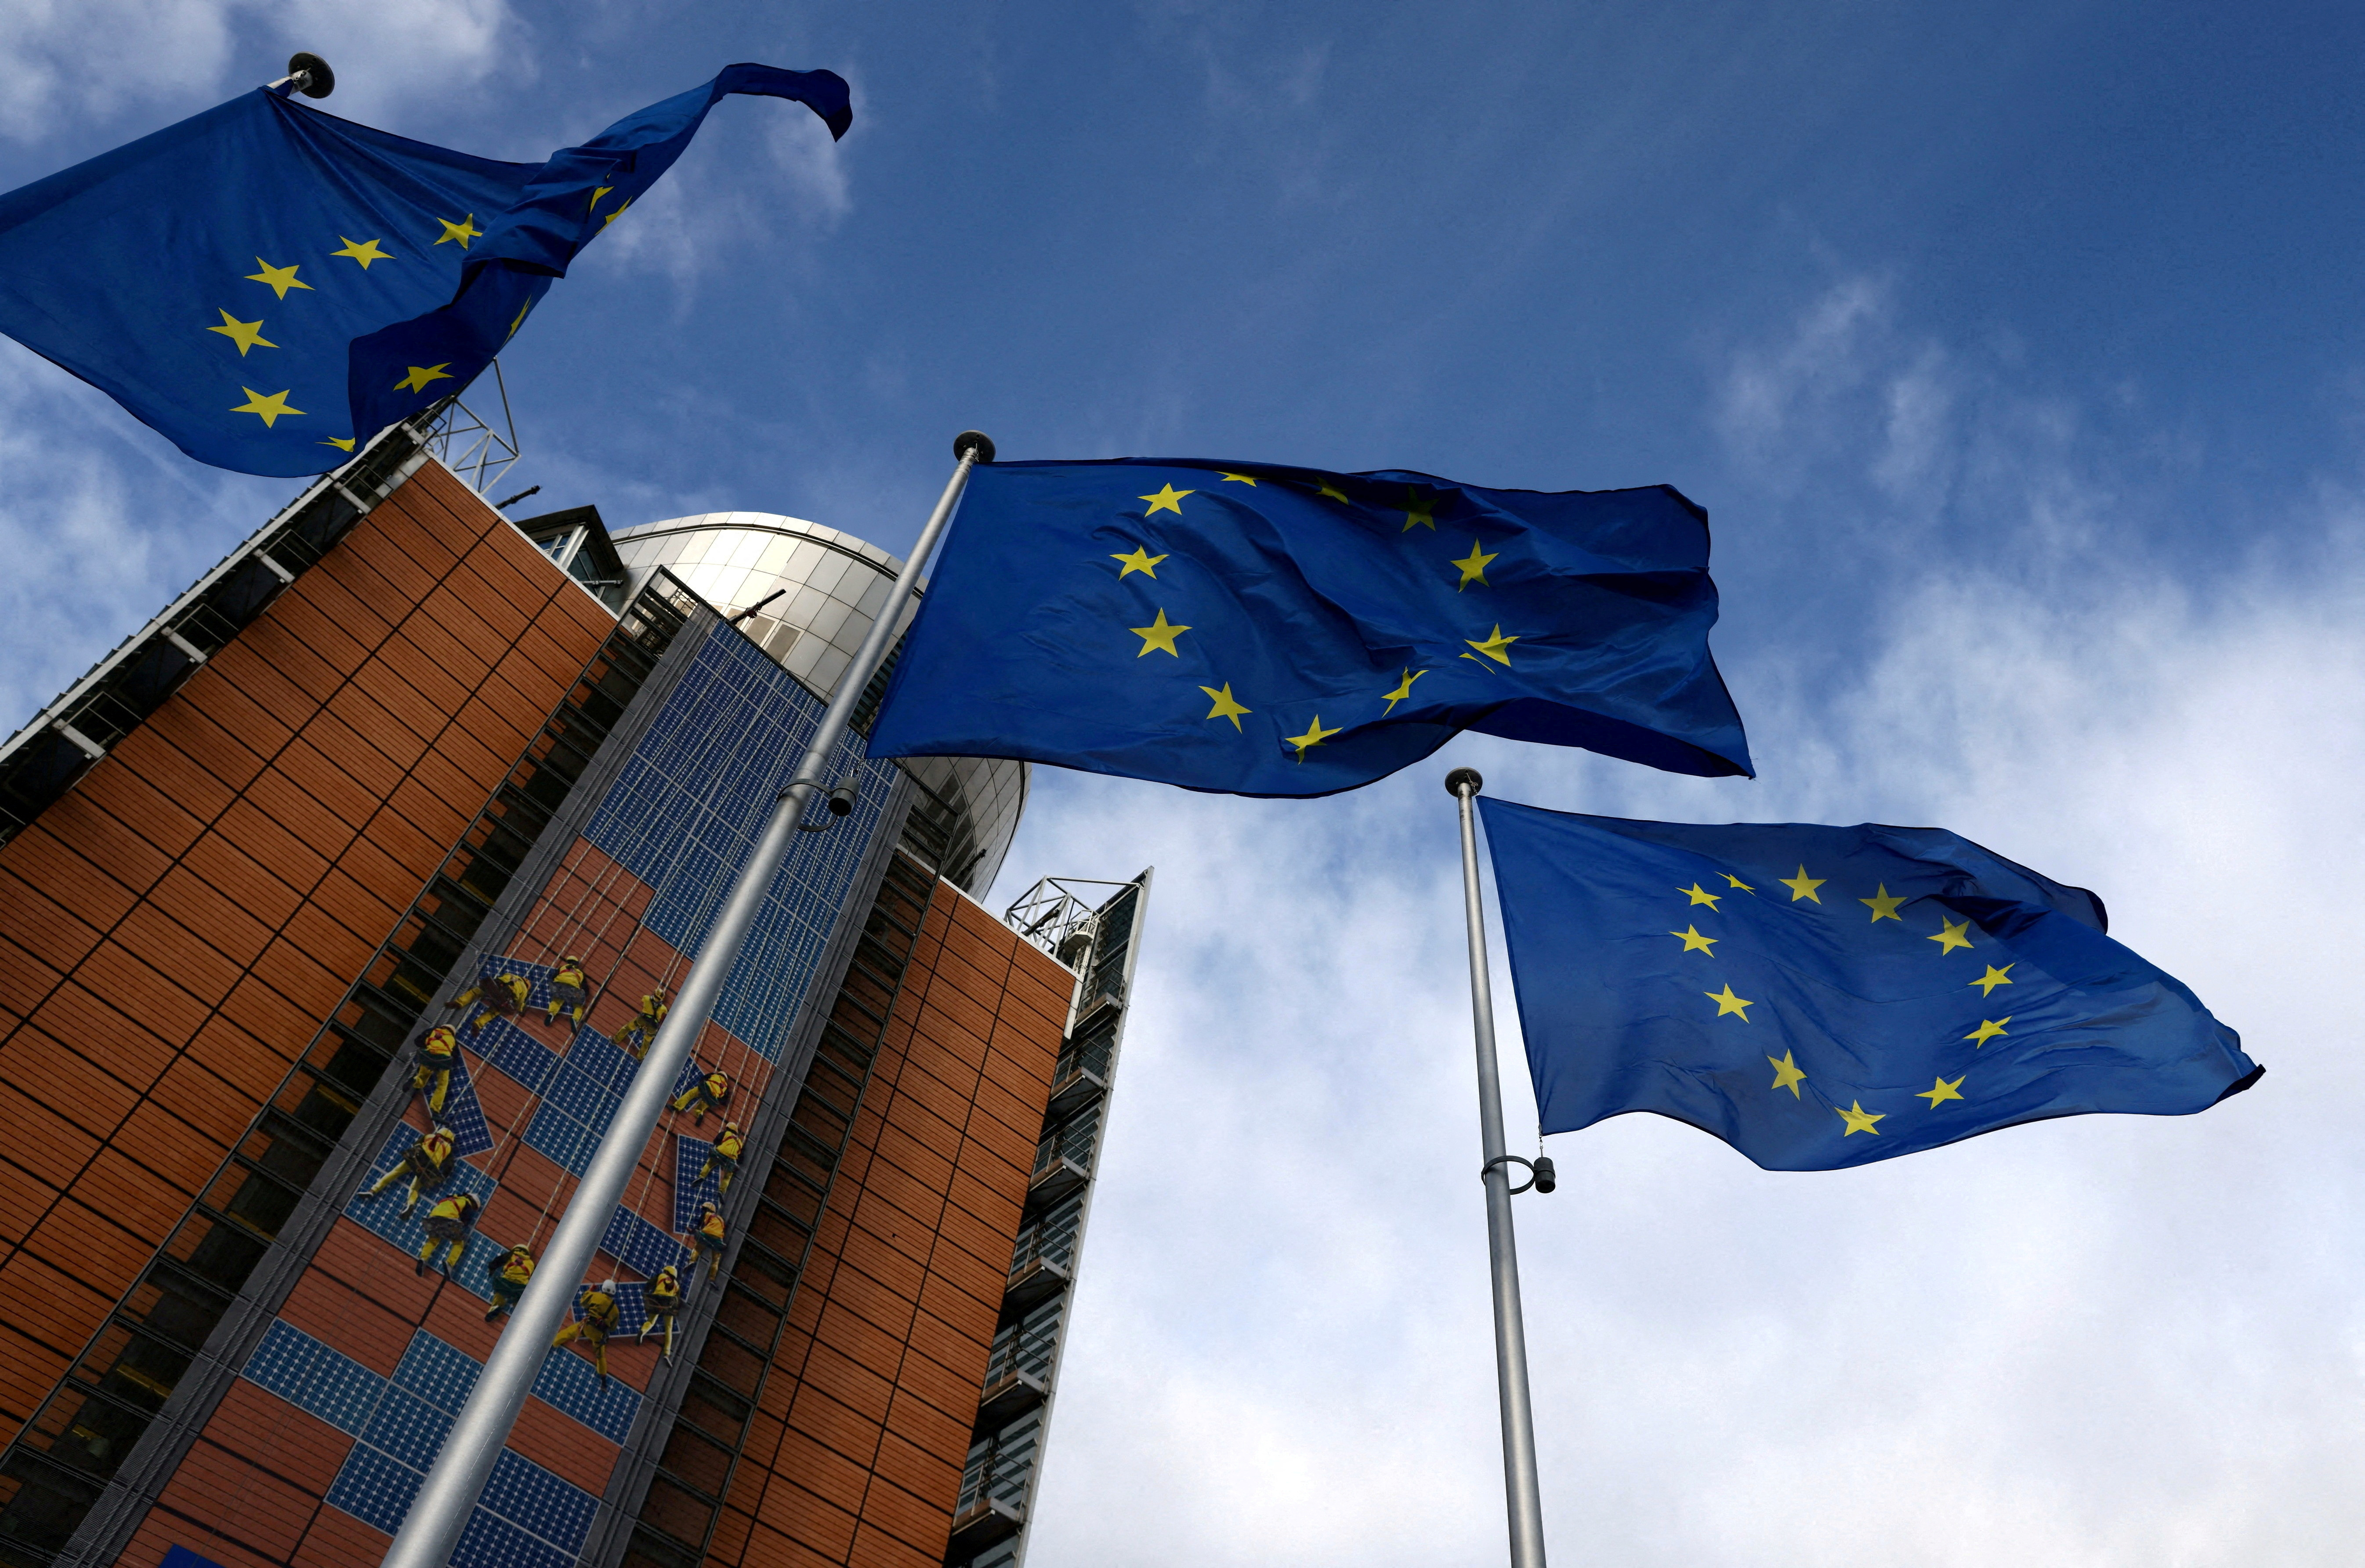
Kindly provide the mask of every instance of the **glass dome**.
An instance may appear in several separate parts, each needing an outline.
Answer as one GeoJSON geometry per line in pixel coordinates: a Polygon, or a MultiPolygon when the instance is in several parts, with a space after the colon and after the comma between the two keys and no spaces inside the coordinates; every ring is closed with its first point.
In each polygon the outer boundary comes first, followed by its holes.
{"type": "MultiPolygon", "coordinates": [[[[635,590],[655,568],[664,567],[728,616],[777,596],[740,628],[812,690],[831,695],[884,604],[903,561],[850,534],[789,516],[734,510],[694,515],[616,530],[611,536],[635,590]]],[[[904,764],[919,781],[956,805],[955,846],[946,863],[946,875],[972,896],[984,896],[1014,837],[1028,789],[1027,765],[1007,759],[913,758],[904,764]]],[[[916,599],[902,616],[907,626],[916,599]]]]}

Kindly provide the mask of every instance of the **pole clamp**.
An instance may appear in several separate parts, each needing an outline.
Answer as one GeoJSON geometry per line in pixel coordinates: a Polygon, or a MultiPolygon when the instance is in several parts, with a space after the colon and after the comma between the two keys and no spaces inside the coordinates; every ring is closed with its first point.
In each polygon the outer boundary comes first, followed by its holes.
{"type": "Polygon", "coordinates": [[[1509,1189],[1509,1195],[1518,1195],[1532,1188],[1542,1193],[1551,1193],[1556,1188],[1556,1172],[1552,1159],[1547,1156],[1541,1156],[1533,1161],[1506,1154],[1488,1160],[1480,1172],[1482,1182],[1499,1166],[1517,1164],[1527,1168],[1530,1174],[1526,1183],[1509,1189]]]}

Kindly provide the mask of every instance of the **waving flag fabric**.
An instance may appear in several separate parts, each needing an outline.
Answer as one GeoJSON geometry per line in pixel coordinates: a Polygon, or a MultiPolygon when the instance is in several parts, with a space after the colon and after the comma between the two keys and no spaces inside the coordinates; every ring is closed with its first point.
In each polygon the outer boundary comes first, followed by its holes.
{"type": "Polygon", "coordinates": [[[1711,776],[1750,771],[1743,728],[1707,646],[1717,610],[1705,514],[1670,487],[1557,493],[1485,489],[1407,471],[1337,474],[1255,464],[1129,459],[1097,463],[997,463],[974,472],[885,699],[870,754],[999,756],[1252,796],[1315,796],[1359,787],[1422,758],[1463,729],[1591,750],[1676,772],[1711,776]]]}
{"type": "Polygon", "coordinates": [[[539,165],[485,160],[352,124],[263,88],[0,197],[0,330],[105,391],[199,462],[255,474],[296,476],[333,467],[375,431],[459,390],[484,369],[578,251],[620,217],[680,155],[716,100],[737,92],[802,101],[842,135],[851,120],[846,84],[836,74],[739,63],[704,85],[648,107],[539,165]]]}
{"type": "Polygon", "coordinates": [[[1481,799],[1518,1002],[1544,1133],[1573,1131],[1626,1111],[1655,1111],[1718,1136],[1768,1170],[1828,1170],[1911,1153],[2027,1121],[2095,1112],[2184,1115],[2252,1085],[2263,1071],[2185,986],[2109,937],[2102,902],[1940,829],[1786,824],[1686,825],[1575,815],[1481,799]]]}

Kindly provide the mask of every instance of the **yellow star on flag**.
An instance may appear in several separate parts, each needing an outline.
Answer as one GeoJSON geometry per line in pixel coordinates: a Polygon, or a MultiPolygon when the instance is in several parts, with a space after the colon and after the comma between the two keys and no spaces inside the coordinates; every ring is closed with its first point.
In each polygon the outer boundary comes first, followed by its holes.
{"type": "Polygon", "coordinates": [[[433,244],[458,241],[465,251],[474,238],[481,237],[482,231],[474,227],[472,212],[456,223],[450,220],[439,220],[444,232],[433,244]]]}
{"type": "Polygon", "coordinates": [[[1398,687],[1384,694],[1388,705],[1384,713],[1391,712],[1395,704],[1410,697],[1414,682],[1428,671],[1405,668],[1398,687]]]}
{"type": "Polygon", "coordinates": [[[1350,499],[1345,494],[1328,483],[1320,487],[1318,494],[1322,497],[1335,499],[1342,503],[1351,504],[1350,499]]]}
{"type": "Polygon", "coordinates": [[[1138,546],[1129,554],[1112,554],[1110,558],[1116,560],[1123,564],[1120,579],[1138,570],[1155,578],[1154,566],[1168,558],[1167,554],[1149,555],[1145,547],[1138,546]]]}
{"type": "Polygon", "coordinates": [[[2001,1020],[1990,1021],[1984,1020],[1976,1030],[1963,1037],[1982,1048],[1987,1040],[2007,1035],[2008,1031],[2002,1026],[2011,1021],[2011,1014],[2001,1020]]]}
{"type": "Polygon", "coordinates": [[[1163,486],[1160,492],[1138,498],[1149,504],[1144,517],[1153,515],[1161,510],[1171,511],[1181,516],[1180,499],[1196,492],[1193,490],[1177,491],[1170,483],[1163,486]]]}
{"type": "Polygon", "coordinates": [[[1802,899],[1821,903],[1817,890],[1829,879],[1813,879],[1808,876],[1802,863],[1795,878],[1779,879],[1781,884],[1791,889],[1793,902],[1802,899]]]}
{"type": "Polygon", "coordinates": [[[1997,986],[2013,983],[2009,975],[2009,969],[2017,964],[2009,964],[2000,969],[1991,965],[1988,966],[1985,975],[1967,982],[1967,984],[1981,986],[1983,997],[1990,994],[1997,986]]]}
{"type": "Polygon", "coordinates": [[[243,322],[237,320],[227,309],[219,309],[223,324],[204,329],[229,337],[237,345],[241,359],[245,356],[252,346],[278,347],[274,342],[261,337],[262,321],[243,322]]]}
{"type": "Polygon", "coordinates": [[[1712,956],[1712,945],[1722,938],[1709,937],[1698,933],[1696,926],[1688,926],[1682,932],[1670,931],[1666,934],[1682,941],[1684,952],[1698,951],[1712,956]]]}
{"type": "Polygon", "coordinates": [[[1960,1077],[1951,1081],[1939,1077],[1934,1080],[1933,1091],[1917,1092],[1917,1096],[1929,1101],[1931,1108],[1934,1110],[1938,1104],[1946,1100],[1963,1101],[1963,1097],[1959,1091],[1964,1079],[1960,1077]]]}
{"type": "Polygon", "coordinates": [[[1214,705],[1206,716],[1209,720],[1219,718],[1228,718],[1238,733],[1240,729],[1239,715],[1250,713],[1253,711],[1235,701],[1227,681],[1219,689],[1200,687],[1201,690],[1214,700],[1214,705]]]}
{"type": "Polygon", "coordinates": [[[247,280],[261,282],[273,288],[277,297],[283,300],[290,289],[310,290],[312,286],[297,279],[297,275],[300,263],[292,263],[283,267],[275,267],[257,255],[256,262],[262,271],[255,274],[245,274],[247,280]]]}
{"type": "Polygon", "coordinates": [[[1776,1078],[1770,1088],[1774,1090],[1788,1088],[1796,1099],[1800,1097],[1799,1085],[1806,1080],[1806,1074],[1794,1064],[1794,1052],[1787,1051],[1781,1058],[1775,1058],[1769,1055],[1765,1059],[1776,1068],[1776,1078]]]}
{"type": "Polygon", "coordinates": [[[1220,480],[1243,483],[1253,487],[1257,485],[1257,480],[1253,476],[1235,473],[1219,471],[1220,480]]]}
{"type": "Polygon", "coordinates": [[[329,252],[333,256],[347,257],[355,261],[365,272],[375,260],[394,259],[381,248],[381,242],[375,239],[361,241],[356,241],[341,234],[340,238],[345,241],[343,248],[329,252]]]}
{"type": "Polygon", "coordinates": [[[1725,878],[1732,888],[1743,891],[1754,892],[1754,888],[1731,873],[1724,873],[1725,878]]]}
{"type": "Polygon", "coordinates": [[[1325,729],[1320,724],[1317,713],[1314,718],[1307,730],[1302,736],[1283,737],[1286,743],[1296,748],[1298,755],[1297,760],[1302,763],[1306,752],[1313,746],[1321,744],[1330,736],[1341,732],[1337,728],[1325,729]]]}
{"type": "Polygon", "coordinates": [[[409,366],[408,375],[395,384],[397,389],[421,391],[433,380],[453,378],[447,372],[448,362],[432,366],[409,366]]]}
{"type": "Polygon", "coordinates": [[[1464,590],[1474,581],[1482,586],[1488,586],[1484,574],[1485,566],[1500,554],[1483,554],[1478,542],[1474,539],[1470,557],[1450,563],[1460,569],[1462,577],[1457,591],[1464,590]]]}
{"type": "Polygon", "coordinates": [[[633,200],[629,198],[626,202],[606,217],[603,220],[603,227],[611,225],[624,214],[633,204],[633,200]]]}
{"type": "Polygon", "coordinates": [[[1468,641],[1468,645],[1476,652],[1508,667],[1510,664],[1506,651],[1509,644],[1521,639],[1517,636],[1504,636],[1497,622],[1489,638],[1484,641],[1468,641]]]}
{"type": "Polygon", "coordinates": [[[1162,608],[1158,610],[1155,622],[1151,626],[1129,629],[1136,634],[1144,638],[1144,646],[1136,656],[1143,656],[1154,649],[1160,649],[1179,658],[1179,653],[1175,646],[1175,639],[1181,633],[1190,630],[1190,626],[1169,623],[1162,608]]]}
{"type": "Polygon", "coordinates": [[[1749,1021],[1745,1011],[1748,1006],[1754,1004],[1752,1000],[1740,998],[1732,991],[1728,982],[1720,992],[1707,992],[1701,993],[1718,1003],[1718,1018],[1729,1014],[1738,1014],[1745,1024],[1749,1021]]]}
{"type": "Polygon", "coordinates": [[[1968,949],[1972,945],[1966,935],[1968,924],[1967,920],[1958,923],[1945,921],[1942,915],[1942,932],[1925,938],[1940,945],[1942,955],[1959,947],[1968,949]]]}
{"type": "Polygon", "coordinates": [[[318,443],[331,445],[350,454],[355,447],[355,440],[349,438],[327,438],[318,443]]]}
{"type": "Polygon", "coordinates": [[[1896,911],[1903,902],[1908,902],[1905,898],[1887,894],[1885,883],[1878,885],[1875,897],[1857,901],[1873,909],[1871,919],[1875,924],[1883,917],[1902,923],[1896,911]]]}
{"type": "Polygon", "coordinates": [[[1676,889],[1688,896],[1688,906],[1706,904],[1713,911],[1717,909],[1719,900],[1725,895],[1713,894],[1703,890],[1697,881],[1688,889],[1676,889]]]}
{"type": "Polygon", "coordinates": [[[1409,532],[1414,526],[1424,526],[1434,532],[1435,526],[1433,512],[1436,504],[1435,498],[1421,498],[1414,487],[1407,486],[1407,492],[1406,521],[1401,532],[1409,532]]]}
{"type": "Polygon", "coordinates": [[[587,210],[596,210],[600,201],[615,187],[608,185],[602,185],[595,188],[591,196],[587,210]]]}
{"type": "Polygon", "coordinates": [[[1858,1101],[1853,1101],[1850,1108],[1845,1110],[1834,1109],[1846,1124],[1846,1130],[1844,1137],[1862,1132],[1877,1137],[1877,1130],[1874,1124],[1885,1117],[1886,1114],[1865,1112],[1858,1101]]]}
{"type": "Polygon", "coordinates": [[[521,325],[531,308],[535,302],[530,298],[522,306],[504,336],[513,336],[521,325]]]}
{"type": "Polygon", "coordinates": [[[234,408],[230,411],[254,414],[261,418],[267,428],[275,428],[276,419],[285,416],[299,416],[306,412],[288,406],[286,400],[293,388],[265,397],[252,389],[241,386],[248,399],[247,403],[234,408]]]}

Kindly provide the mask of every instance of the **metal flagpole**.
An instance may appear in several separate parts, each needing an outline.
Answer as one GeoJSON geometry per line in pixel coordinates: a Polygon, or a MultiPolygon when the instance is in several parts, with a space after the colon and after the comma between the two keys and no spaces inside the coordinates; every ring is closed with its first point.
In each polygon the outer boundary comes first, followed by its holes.
{"type": "Polygon", "coordinates": [[[1511,1196],[1531,1185],[1549,1193],[1554,1184],[1549,1160],[1527,1161],[1506,1151],[1474,825],[1474,799],[1484,784],[1477,771],[1464,767],[1452,771],[1444,783],[1459,802],[1460,837],[1475,1040],[1489,1250],[1512,1568],[1544,1568],[1545,1560],[1535,1442],[1511,1204],[1511,1196]],[[1514,1190],[1507,1168],[1514,1163],[1530,1166],[1530,1182],[1514,1190]]]}
{"type": "Polygon", "coordinates": [[[693,960],[693,968],[635,1075],[557,1228],[383,1561],[385,1568],[444,1568],[581,1282],[584,1274],[724,982],[822,778],[823,770],[894,635],[897,622],[976,463],[992,461],[993,443],[979,431],[965,431],[955,442],[958,465],[862,644],[845,672],[805,752],[693,960]]]}

